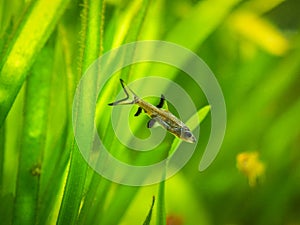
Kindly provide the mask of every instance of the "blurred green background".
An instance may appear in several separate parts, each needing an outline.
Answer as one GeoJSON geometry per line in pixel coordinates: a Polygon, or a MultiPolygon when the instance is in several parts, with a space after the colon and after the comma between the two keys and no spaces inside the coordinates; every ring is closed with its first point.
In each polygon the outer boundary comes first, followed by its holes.
{"type": "MultiPolygon", "coordinates": [[[[1,0],[0,5],[0,220],[4,224],[143,224],[151,205],[152,195],[157,196],[151,224],[186,225],[208,224],[265,225],[300,225],[300,150],[300,125],[299,121],[300,103],[300,19],[299,14],[300,2],[295,0],[135,0],[131,1],[113,0],[95,0],[71,1],[65,0],[39,1],[1,0]],[[210,114],[201,125],[201,136],[195,153],[184,169],[163,184],[144,187],[129,187],[111,183],[92,171],[81,157],[73,137],[71,108],[75,89],[82,74],[94,60],[108,50],[134,40],[168,40],[190,49],[205,61],[217,78],[223,91],[227,109],[227,130],[220,153],[208,169],[200,173],[197,168],[210,134],[210,114]],[[258,152],[258,157],[253,164],[237,164],[237,157],[240,153],[247,154],[258,152]],[[250,175],[257,173],[257,181],[253,186],[249,184],[250,175]],[[264,171],[257,172],[258,165],[263,165],[264,171]]],[[[117,155],[124,150],[117,141],[110,126],[110,112],[104,106],[113,100],[119,88],[118,76],[108,86],[100,99],[97,111],[98,133],[112,146],[110,150],[117,155]]],[[[193,81],[180,71],[172,71],[171,79],[180,84],[190,95],[199,109],[207,104],[205,97],[193,81]]],[[[139,74],[139,67],[124,71],[119,74],[128,82],[146,75],[147,71],[139,74]]],[[[159,152],[169,148],[174,136],[168,136],[166,142],[159,148],[159,152]]],[[[135,129],[144,130],[145,123],[139,124],[135,121],[135,129]]],[[[168,73],[159,75],[169,77],[168,73]]]]}

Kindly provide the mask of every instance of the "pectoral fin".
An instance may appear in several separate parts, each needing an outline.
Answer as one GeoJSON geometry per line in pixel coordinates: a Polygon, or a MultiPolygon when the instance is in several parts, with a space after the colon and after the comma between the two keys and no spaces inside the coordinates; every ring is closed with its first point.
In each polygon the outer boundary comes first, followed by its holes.
{"type": "Polygon", "coordinates": [[[157,119],[152,119],[150,120],[149,120],[147,124],[147,128],[152,128],[157,126],[160,124],[155,120],[157,119]]]}

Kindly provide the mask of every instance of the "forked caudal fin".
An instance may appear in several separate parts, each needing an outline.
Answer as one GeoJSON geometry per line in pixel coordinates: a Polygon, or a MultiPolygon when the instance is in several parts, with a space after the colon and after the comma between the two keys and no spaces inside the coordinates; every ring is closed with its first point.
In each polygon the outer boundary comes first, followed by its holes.
{"type": "Polygon", "coordinates": [[[120,79],[120,82],[125,93],[126,97],[120,100],[116,101],[112,103],[110,103],[107,105],[113,106],[118,105],[122,105],[135,104],[137,99],[138,99],[137,95],[130,89],[122,79],[120,79]],[[130,100],[129,91],[133,96],[133,100],[130,100]]]}

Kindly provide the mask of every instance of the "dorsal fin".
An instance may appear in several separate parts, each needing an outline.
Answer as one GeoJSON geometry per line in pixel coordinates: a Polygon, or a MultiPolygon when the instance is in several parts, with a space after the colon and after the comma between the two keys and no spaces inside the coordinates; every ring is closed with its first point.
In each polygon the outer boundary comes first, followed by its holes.
{"type": "Polygon", "coordinates": [[[135,112],[134,116],[139,116],[142,111],[142,108],[140,107],[138,107],[138,109],[136,113],[135,112]]]}
{"type": "Polygon", "coordinates": [[[165,97],[162,93],[161,95],[160,101],[159,104],[155,107],[160,108],[162,108],[164,105],[165,101],[165,97]]]}

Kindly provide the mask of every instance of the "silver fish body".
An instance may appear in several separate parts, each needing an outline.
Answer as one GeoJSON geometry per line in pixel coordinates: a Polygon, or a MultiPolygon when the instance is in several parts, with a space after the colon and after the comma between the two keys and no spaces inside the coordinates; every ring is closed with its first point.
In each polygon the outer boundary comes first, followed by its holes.
{"type": "Polygon", "coordinates": [[[118,105],[122,105],[135,104],[139,106],[138,110],[135,116],[137,116],[143,111],[151,118],[146,127],[151,128],[158,124],[171,133],[184,141],[191,143],[195,143],[196,139],[189,128],[185,124],[169,111],[162,108],[164,103],[165,99],[162,94],[160,102],[157,107],[149,103],[138,97],[130,88],[126,86],[125,82],[121,78],[120,80],[121,84],[126,95],[126,98],[117,101],[109,104],[109,105],[113,106],[118,105]],[[129,101],[129,95],[127,89],[133,94],[133,100],[129,101]]]}

